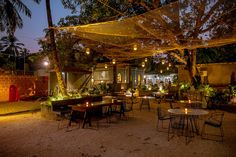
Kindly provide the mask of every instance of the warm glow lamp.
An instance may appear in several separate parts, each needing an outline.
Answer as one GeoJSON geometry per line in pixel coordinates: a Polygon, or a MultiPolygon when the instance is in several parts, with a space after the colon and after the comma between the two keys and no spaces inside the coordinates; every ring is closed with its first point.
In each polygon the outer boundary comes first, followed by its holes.
{"type": "Polygon", "coordinates": [[[161,62],[163,65],[165,62],[164,58],[161,62]]]}
{"type": "Polygon", "coordinates": [[[145,67],[145,62],[142,62],[142,67],[145,67]]]}
{"type": "Polygon", "coordinates": [[[112,59],[112,64],[116,64],[116,60],[114,59],[112,59]]]}
{"type": "Polygon", "coordinates": [[[86,48],[86,54],[89,55],[90,53],[90,48],[86,48]]]}
{"type": "Polygon", "coordinates": [[[105,64],[105,69],[107,69],[107,64],[105,64]]]}
{"type": "Polygon", "coordinates": [[[137,44],[134,44],[133,49],[135,52],[137,49],[137,44]]]}
{"type": "Polygon", "coordinates": [[[47,61],[45,61],[43,62],[44,66],[48,66],[49,64],[49,62],[47,61]]]}

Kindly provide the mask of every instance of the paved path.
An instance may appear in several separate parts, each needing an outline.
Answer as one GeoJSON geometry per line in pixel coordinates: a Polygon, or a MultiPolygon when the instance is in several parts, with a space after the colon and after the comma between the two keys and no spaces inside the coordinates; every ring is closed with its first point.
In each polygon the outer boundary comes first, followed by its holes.
{"type": "Polygon", "coordinates": [[[0,116],[2,116],[12,114],[24,112],[27,112],[40,110],[41,106],[41,104],[40,106],[41,101],[20,101],[16,102],[0,102],[0,116]]]}

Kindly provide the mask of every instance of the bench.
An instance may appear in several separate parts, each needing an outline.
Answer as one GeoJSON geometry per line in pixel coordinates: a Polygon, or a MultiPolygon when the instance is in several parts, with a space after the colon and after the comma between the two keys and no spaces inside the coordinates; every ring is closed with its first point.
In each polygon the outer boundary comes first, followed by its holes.
{"type": "Polygon", "coordinates": [[[69,106],[74,105],[76,105],[82,103],[84,103],[88,101],[91,102],[102,101],[102,96],[88,96],[84,97],[75,99],[71,99],[61,100],[53,101],[51,102],[52,106],[52,111],[57,114],[57,113],[61,114],[61,113],[65,112],[67,113],[71,111],[71,107],[69,106]]]}

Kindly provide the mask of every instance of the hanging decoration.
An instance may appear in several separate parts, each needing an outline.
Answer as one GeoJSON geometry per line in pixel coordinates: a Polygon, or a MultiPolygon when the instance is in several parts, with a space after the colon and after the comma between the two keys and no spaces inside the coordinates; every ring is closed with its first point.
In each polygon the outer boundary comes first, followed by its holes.
{"type": "Polygon", "coordinates": [[[164,59],[160,62],[163,64],[165,64],[165,60],[164,59]]]}
{"type": "Polygon", "coordinates": [[[142,66],[144,69],[145,65],[145,62],[142,62],[142,66]]]}
{"type": "Polygon", "coordinates": [[[86,54],[89,55],[90,53],[90,48],[86,48],[86,54]]]}
{"type": "Polygon", "coordinates": [[[116,64],[116,59],[112,59],[112,64],[116,64]]]}
{"type": "Polygon", "coordinates": [[[137,49],[137,44],[135,44],[133,45],[133,49],[135,52],[138,48],[137,49]]]}

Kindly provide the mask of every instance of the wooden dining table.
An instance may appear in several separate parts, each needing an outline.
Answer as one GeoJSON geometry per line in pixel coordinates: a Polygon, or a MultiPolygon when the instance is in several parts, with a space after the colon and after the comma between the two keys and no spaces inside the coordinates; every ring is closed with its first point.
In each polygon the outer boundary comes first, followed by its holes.
{"type": "Polygon", "coordinates": [[[84,103],[71,106],[72,108],[72,112],[75,111],[79,112],[83,112],[84,114],[83,119],[83,123],[82,128],[84,128],[86,123],[88,123],[90,127],[91,125],[91,118],[96,115],[93,114],[93,112],[99,110],[100,108],[102,112],[102,107],[108,107],[108,111],[111,116],[112,110],[112,106],[120,106],[120,112],[119,110],[120,116],[124,115],[124,111],[125,111],[124,105],[122,100],[108,99],[107,100],[92,102],[86,102],[84,103]]]}

